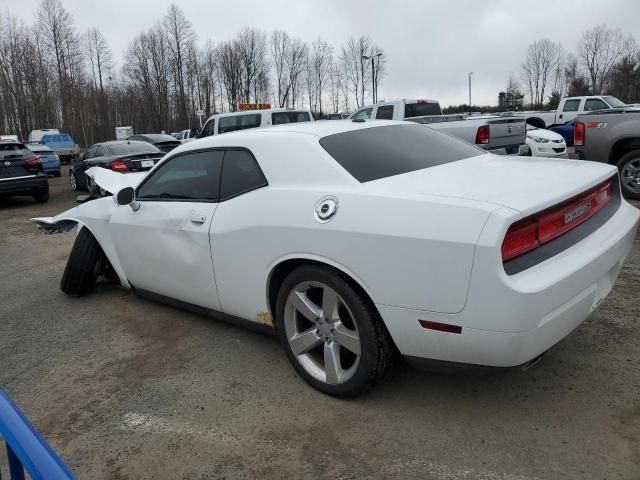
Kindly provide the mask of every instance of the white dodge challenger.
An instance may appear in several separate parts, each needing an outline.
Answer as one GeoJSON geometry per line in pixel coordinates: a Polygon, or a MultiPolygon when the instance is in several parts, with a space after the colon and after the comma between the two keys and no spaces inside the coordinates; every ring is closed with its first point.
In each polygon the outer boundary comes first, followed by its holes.
{"type": "Polygon", "coordinates": [[[295,124],[205,138],[174,149],[146,175],[124,175],[103,169],[93,174],[98,184],[115,195],[85,203],[54,217],[32,219],[49,233],[79,228],[61,283],[62,292],[76,296],[89,292],[100,274],[117,275],[122,285],[148,297],[232,321],[240,321],[276,331],[295,370],[312,386],[331,395],[354,395],[365,391],[386,375],[396,350],[412,361],[425,359],[500,367],[516,366],[535,360],[584,321],[610,291],[634,241],[640,212],[621,198],[617,169],[600,163],[494,155],[422,125],[388,121],[365,122],[339,121],[295,124]]]}

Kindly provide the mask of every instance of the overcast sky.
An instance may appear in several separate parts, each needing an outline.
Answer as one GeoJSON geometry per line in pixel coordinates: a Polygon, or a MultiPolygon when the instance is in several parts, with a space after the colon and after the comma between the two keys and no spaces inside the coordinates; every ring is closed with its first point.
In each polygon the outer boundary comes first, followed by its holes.
{"type": "MultiPolygon", "coordinates": [[[[204,0],[182,0],[177,3],[192,22],[201,44],[210,38],[215,41],[227,40],[245,26],[256,27],[269,32],[275,29],[282,29],[309,42],[320,36],[337,49],[351,36],[367,35],[385,51],[387,71],[379,89],[379,99],[422,98],[439,99],[444,105],[468,102],[467,73],[473,70],[472,87],[473,103],[496,104],[498,92],[505,88],[510,71],[519,76],[521,62],[530,43],[544,37],[562,43],[566,51],[575,51],[581,32],[600,23],[619,28],[640,40],[640,0],[483,0],[384,0],[242,0],[226,1],[204,0]]],[[[81,32],[95,25],[105,34],[119,63],[129,42],[137,33],[150,27],[166,13],[170,0],[62,0],[81,32]]],[[[30,23],[35,17],[39,0],[0,0],[0,6],[30,23]]]]}

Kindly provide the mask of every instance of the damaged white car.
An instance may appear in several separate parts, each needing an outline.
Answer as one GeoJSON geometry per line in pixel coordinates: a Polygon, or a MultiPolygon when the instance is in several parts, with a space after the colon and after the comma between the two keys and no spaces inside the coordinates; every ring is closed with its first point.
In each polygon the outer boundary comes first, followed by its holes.
{"type": "Polygon", "coordinates": [[[606,164],[493,155],[425,126],[391,121],[364,122],[340,121],[289,125],[206,138],[176,148],[142,178],[115,174],[96,180],[115,195],[85,203],[55,217],[32,219],[48,233],[79,228],[61,283],[62,291],[74,295],[88,293],[105,268],[117,275],[122,285],[146,296],[233,321],[245,321],[276,331],[295,370],[312,386],[331,395],[355,395],[375,385],[389,369],[395,351],[416,362],[425,359],[502,367],[521,365],[534,360],[578,326],[609,293],[634,240],[640,213],[621,198],[617,170],[606,164]]]}

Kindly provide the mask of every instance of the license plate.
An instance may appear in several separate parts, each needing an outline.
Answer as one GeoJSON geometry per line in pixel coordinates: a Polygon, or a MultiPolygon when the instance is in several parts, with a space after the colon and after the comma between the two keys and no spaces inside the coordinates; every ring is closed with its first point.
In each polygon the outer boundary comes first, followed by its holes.
{"type": "Polygon", "coordinates": [[[154,160],[142,160],[141,162],[141,166],[144,167],[153,167],[154,165],[154,160]]]}

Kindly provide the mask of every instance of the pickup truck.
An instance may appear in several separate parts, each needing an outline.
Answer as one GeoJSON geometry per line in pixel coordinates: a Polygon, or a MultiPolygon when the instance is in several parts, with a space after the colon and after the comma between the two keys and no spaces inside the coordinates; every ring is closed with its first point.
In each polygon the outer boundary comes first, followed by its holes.
{"type": "Polygon", "coordinates": [[[29,139],[29,143],[40,143],[45,145],[55,152],[63,163],[70,163],[79,152],[79,148],[72,137],[66,133],[61,133],[56,129],[43,129],[39,130],[34,130],[30,132],[29,139]]]}
{"type": "Polygon", "coordinates": [[[349,118],[353,120],[381,119],[392,120],[405,120],[428,125],[432,128],[444,132],[495,153],[504,154],[526,154],[530,151],[525,144],[526,132],[524,119],[505,116],[499,116],[491,115],[467,117],[463,115],[443,115],[439,102],[435,100],[400,100],[402,101],[383,102],[363,108],[353,113],[349,118]]]}
{"type": "Polygon", "coordinates": [[[622,192],[625,197],[633,199],[640,199],[640,107],[623,107],[585,114],[577,116],[574,137],[574,144],[576,153],[569,157],[597,161],[615,165],[619,168],[622,192]]]}
{"type": "Polygon", "coordinates": [[[549,128],[553,126],[565,124],[573,120],[577,115],[592,111],[622,107],[626,105],[614,96],[579,96],[575,97],[566,97],[562,98],[556,111],[537,111],[505,112],[501,114],[525,118],[527,123],[537,128],[549,128]]]}

